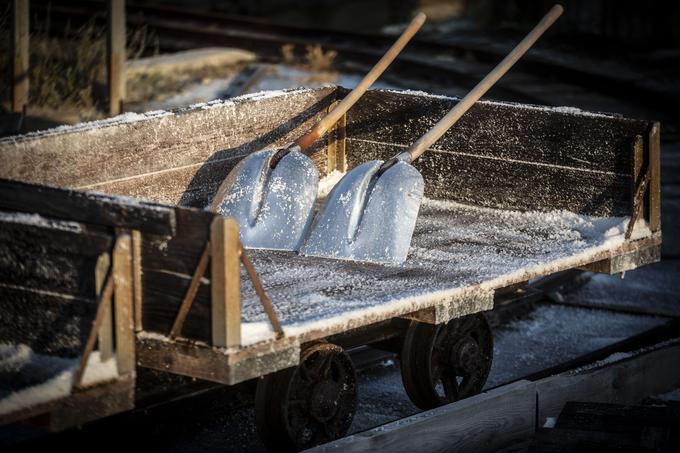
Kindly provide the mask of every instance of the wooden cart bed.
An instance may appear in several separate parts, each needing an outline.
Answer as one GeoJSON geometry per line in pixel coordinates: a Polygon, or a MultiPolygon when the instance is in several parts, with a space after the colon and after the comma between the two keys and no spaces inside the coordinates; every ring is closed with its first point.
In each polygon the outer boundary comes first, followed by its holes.
{"type": "MultiPolygon", "coordinates": [[[[300,344],[398,316],[437,324],[463,315],[492,309],[495,291],[540,276],[576,267],[611,273],[621,272],[659,259],[660,231],[658,164],[659,124],[567,109],[481,101],[416,164],[425,178],[427,199],[423,204],[408,260],[398,267],[303,257],[287,252],[246,251],[283,326],[284,337],[274,337],[261,302],[244,269],[236,279],[219,274],[229,257],[215,255],[215,243],[224,244],[219,216],[197,209],[207,205],[226,173],[245,155],[260,148],[288,143],[344,95],[342,87],[264,93],[167,112],[124,116],[104,122],[0,140],[0,156],[4,163],[1,177],[60,187],[52,188],[8,182],[0,190],[12,196],[0,209],[35,212],[50,218],[65,218],[131,232],[138,267],[134,269],[136,352],[138,365],[231,384],[298,364],[300,344]],[[196,294],[177,339],[168,337],[193,279],[197,281],[196,294]],[[194,275],[201,259],[212,246],[212,262],[201,275],[194,275]],[[114,196],[82,195],[82,191],[92,191],[143,198],[165,205],[114,196]]],[[[458,100],[419,93],[376,90],[367,94],[322,143],[317,144],[312,155],[322,175],[332,177],[366,160],[387,157],[414,141],[458,100]]]]}

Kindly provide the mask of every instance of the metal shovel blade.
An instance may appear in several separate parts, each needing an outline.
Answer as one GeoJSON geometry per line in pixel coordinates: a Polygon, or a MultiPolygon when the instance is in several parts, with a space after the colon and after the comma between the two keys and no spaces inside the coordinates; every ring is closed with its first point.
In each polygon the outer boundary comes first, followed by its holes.
{"type": "Polygon", "coordinates": [[[218,203],[216,211],[223,216],[235,218],[240,227],[241,240],[245,248],[252,248],[297,251],[306,235],[312,220],[313,208],[317,193],[319,180],[318,171],[312,160],[300,152],[295,150],[288,153],[276,165],[274,169],[270,169],[270,159],[278,150],[274,149],[255,152],[243,159],[230,173],[218,192],[216,199],[218,203]]]}
{"type": "Polygon", "coordinates": [[[380,175],[376,175],[383,162],[375,160],[360,165],[345,175],[332,190],[307,240],[301,249],[301,254],[351,260],[395,264],[402,263],[406,259],[423,195],[424,183],[422,176],[413,166],[404,162],[398,162],[380,175]]]}

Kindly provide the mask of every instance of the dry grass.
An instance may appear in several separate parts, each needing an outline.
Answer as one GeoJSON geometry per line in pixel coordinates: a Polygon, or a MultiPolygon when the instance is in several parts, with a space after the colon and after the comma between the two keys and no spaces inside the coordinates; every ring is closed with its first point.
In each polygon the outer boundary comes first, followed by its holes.
{"type": "MultiPolygon", "coordinates": [[[[49,17],[39,18],[31,20],[29,86],[29,106],[41,109],[70,110],[75,109],[82,112],[83,119],[100,116],[104,106],[106,74],[106,30],[91,21],[76,29],[66,29],[61,36],[49,36],[49,17]]],[[[10,10],[7,6],[0,14],[0,70],[5,80],[0,91],[0,100],[5,104],[9,100],[11,75],[9,44],[9,35],[11,31],[10,10]]],[[[128,31],[127,42],[127,58],[137,58],[145,53],[149,53],[153,39],[146,27],[143,27],[128,31]]]]}
{"type": "MultiPolygon", "coordinates": [[[[297,65],[311,71],[332,71],[334,61],[337,56],[337,52],[332,50],[324,51],[320,45],[307,45],[305,48],[305,53],[303,61],[297,65]]],[[[295,55],[295,46],[292,44],[286,44],[281,47],[281,55],[283,63],[291,65],[298,63],[298,61],[295,55]]]]}

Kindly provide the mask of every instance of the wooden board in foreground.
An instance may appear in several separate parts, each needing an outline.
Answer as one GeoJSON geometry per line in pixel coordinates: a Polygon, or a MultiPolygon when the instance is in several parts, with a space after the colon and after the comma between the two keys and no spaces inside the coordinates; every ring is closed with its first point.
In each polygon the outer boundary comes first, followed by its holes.
{"type": "Polygon", "coordinates": [[[557,417],[567,401],[636,403],[648,396],[665,392],[680,385],[680,341],[676,340],[652,350],[645,350],[617,361],[604,361],[583,369],[565,373],[534,382],[522,381],[512,383],[467,399],[409,417],[308,450],[312,452],[369,452],[387,450],[394,452],[427,451],[431,453],[441,451],[472,451],[479,453],[496,451],[529,439],[534,435],[536,426],[542,427],[547,417],[557,417]]]}

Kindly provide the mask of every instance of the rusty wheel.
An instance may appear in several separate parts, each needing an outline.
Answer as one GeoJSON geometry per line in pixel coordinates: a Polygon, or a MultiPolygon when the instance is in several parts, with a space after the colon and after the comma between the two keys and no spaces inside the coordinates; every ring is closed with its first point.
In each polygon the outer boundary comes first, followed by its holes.
{"type": "Polygon", "coordinates": [[[407,393],[414,404],[424,410],[429,409],[479,393],[485,384],[491,367],[493,351],[493,342],[490,328],[483,315],[477,314],[453,320],[445,324],[433,325],[413,321],[408,328],[403,345],[401,359],[402,380],[407,393]]]}
{"type": "Polygon", "coordinates": [[[310,346],[303,351],[299,366],[280,371],[266,376],[258,382],[255,399],[256,419],[257,429],[261,438],[270,449],[278,451],[291,451],[304,449],[339,438],[346,434],[352,422],[356,407],[357,384],[355,370],[350,358],[339,346],[326,343],[318,343],[310,346]]]}

